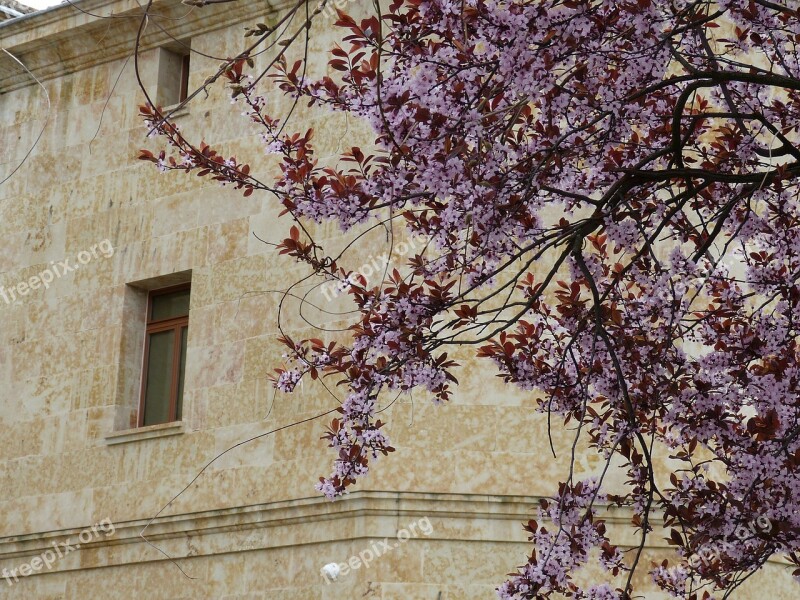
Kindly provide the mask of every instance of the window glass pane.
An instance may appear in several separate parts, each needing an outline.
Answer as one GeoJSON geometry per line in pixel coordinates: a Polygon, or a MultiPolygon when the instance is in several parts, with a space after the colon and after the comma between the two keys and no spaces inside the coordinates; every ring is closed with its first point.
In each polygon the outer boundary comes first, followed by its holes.
{"type": "Polygon", "coordinates": [[[151,321],[157,321],[165,319],[179,317],[188,315],[189,309],[190,290],[186,289],[170,293],[153,296],[151,300],[152,302],[151,321]]]}
{"type": "Polygon", "coordinates": [[[181,346],[180,363],[178,385],[176,420],[181,420],[182,416],[182,404],[184,385],[184,378],[187,348],[188,327],[181,327],[181,346]]]}
{"type": "Polygon", "coordinates": [[[143,426],[169,422],[170,395],[172,380],[174,343],[175,329],[162,332],[150,334],[149,341],[148,361],[146,367],[146,384],[143,426]]]}

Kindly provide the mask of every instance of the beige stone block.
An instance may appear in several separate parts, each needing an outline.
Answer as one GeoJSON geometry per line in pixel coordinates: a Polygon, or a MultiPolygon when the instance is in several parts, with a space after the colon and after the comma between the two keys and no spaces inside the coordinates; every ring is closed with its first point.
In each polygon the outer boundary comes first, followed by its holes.
{"type": "Polygon", "coordinates": [[[108,364],[116,364],[119,359],[119,355],[121,332],[118,327],[105,327],[77,332],[71,341],[74,349],[64,356],[64,368],[74,372],[75,371],[108,364]]]}
{"type": "Polygon", "coordinates": [[[236,300],[251,293],[264,291],[265,286],[266,262],[264,256],[253,256],[224,262],[212,266],[212,294],[216,302],[236,300]]]}
{"type": "Polygon", "coordinates": [[[279,243],[288,236],[292,224],[289,215],[279,216],[283,207],[275,197],[270,195],[261,199],[260,210],[249,217],[249,226],[250,234],[248,238],[248,254],[260,254],[277,255],[274,246],[269,245],[279,243]]]}
{"type": "Polygon", "coordinates": [[[27,380],[49,376],[62,370],[60,354],[54,354],[48,362],[44,364],[44,358],[55,349],[66,351],[63,345],[63,340],[57,337],[40,343],[26,340],[18,344],[12,360],[13,368],[19,380],[27,380]]]}
{"type": "Polygon", "coordinates": [[[153,239],[159,242],[161,272],[165,274],[188,270],[203,264],[206,250],[208,232],[203,227],[168,235],[153,239]]]}
{"type": "Polygon", "coordinates": [[[491,414],[491,410],[483,407],[449,406],[437,406],[423,400],[415,404],[412,423],[410,403],[398,406],[393,418],[392,434],[398,444],[408,448],[429,448],[434,447],[441,450],[463,450],[489,452],[495,450],[498,426],[491,414]]]}
{"type": "Polygon", "coordinates": [[[33,333],[39,336],[51,335],[55,332],[68,333],[76,332],[80,329],[82,321],[82,298],[77,296],[58,296],[55,288],[52,293],[47,292],[42,294],[40,299],[33,299],[24,305],[28,329],[33,333]]]}
{"type": "Polygon", "coordinates": [[[112,452],[107,447],[84,448],[77,452],[66,453],[49,459],[53,464],[55,471],[52,483],[56,489],[50,491],[80,491],[122,481],[122,463],[121,456],[112,452]]]}
{"type": "MultiPolygon", "coordinates": [[[[96,99],[90,106],[90,110],[94,117],[93,122],[92,140],[90,143],[94,146],[101,147],[107,136],[119,135],[121,130],[126,130],[132,126],[137,125],[133,120],[138,110],[129,99],[122,96],[117,89],[114,93],[96,99]]],[[[115,78],[117,73],[113,73],[115,78]]]]}
{"type": "Polygon", "coordinates": [[[143,440],[109,448],[109,452],[115,453],[122,452],[122,468],[124,481],[155,481],[161,479],[176,479],[184,484],[174,482],[176,494],[214,455],[214,438],[211,433],[194,432],[181,435],[143,440]],[[186,478],[189,473],[192,477],[186,478]]]}
{"type": "Polygon", "coordinates": [[[152,226],[154,217],[152,208],[141,206],[128,209],[113,209],[94,214],[88,217],[73,219],[68,222],[67,231],[67,251],[76,255],[80,252],[88,250],[95,244],[99,244],[108,239],[114,248],[149,238],[152,234],[152,226]]]}
{"type": "MultiPolygon", "coordinates": [[[[0,365],[4,364],[11,365],[11,347],[26,340],[26,329],[27,325],[26,316],[26,307],[20,304],[16,305],[6,302],[0,298],[0,339],[3,343],[0,347],[0,365]]],[[[9,377],[8,382],[12,379],[9,377]]]]}
{"type": "MultiPolygon", "coordinates": [[[[459,579],[459,573],[469,572],[470,583],[480,583],[497,585],[503,581],[504,573],[508,572],[509,566],[521,559],[511,554],[518,546],[505,545],[510,552],[499,552],[498,544],[477,542],[470,542],[462,544],[453,544],[430,540],[417,542],[424,554],[423,562],[426,579],[437,581],[455,581],[459,579]]],[[[412,545],[416,541],[412,540],[407,545],[412,545]]]]}
{"type": "Polygon", "coordinates": [[[255,380],[249,380],[233,385],[228,385],[219,387],[207,388],[207,405],[206,426],[213,429],[246,423],[261,422],[264,415],[259,413],[264,410],[259,401],[261,393],[255,380]]]}
{"type": "Polygon", "coordinates": [[[293,557],[290,550],[269,550],[271,551],[247,552],[242,555],[245,561],[245,585],[248,590],[265,590],[277,587],[285,587],[291,580],[293,557]]]}
{"type": "MultiPolygon", "coordinates": [[[[401,447],[397,447],[395,452],[371,461],[370,476],[360,483],[361,489],[370,490],[392,489],[397,490],[411,490],[429,492],[449,492],[459,485],[457,469],[458,465],[451,453],[443,453],[431,448],[420,449],[416,448],[412,450],[401,447]]],[[[323,473],[327,475],[331,470],[336,454],[332,449],[327,449],[325,453],[328,465],[323,473]]]]}
{"type": "MultiPolygon", "coordinates": [[[[164,486],[160,499],[161,504],[153,514],[178,494],[180,494],[167,509],[164,514],[184,514],[200,510],[219,510],[241,506],[241,500],[247,493],[239,487],[238,470],[234,469],[221,470],[207,469],[196,480],[192,481],[197,474],[204,465],[198,465],[194,473],[184,474],[182,478],[175,477],[171,487],[164,486]]],[[[225,551],[230,551],[226,545],[225,551]]]]}
{"type": "Polygon", "coordinates": [[[208,597],[214,597],[223,598],[228,595],[244,594],[248,591],[245,585],[245,557],[237,553],[201,559],[208,564],[207,569],[208,575],[203,592],[208,597]]]}
{"type": "Polygon", "coordinates": [[[186,473],[194,475],[217,455],[215,444],[217,438],[213,432],[197,431],[173,438],[177,440],[177,449],[170,459],[170,465],[173,473],[186,473]]]}
{"type": "MultiPolygon", "coordinates": [[[[63,131],[63,140],[69,140],[71,144],[90,144],[97,133],[97,127],[100,110],[96,114],[89,105],[82,105],[71,109],[59,112],[59,122],[57,124],[59,130],[63,131]]],[[[102,152],[97,148],[90,148],[91,154],[95,160],[101,160],[104,158],[102,152]]]]}
{"type": "Polygon", "coordinates": [[[119,266],[115,269],[113,284],[125,283],[159,277],[192,269],[200,257],[204,255],[206,242],[198,228],[186,231],[150,239],[120,248],[115,254],[115,261],[119,266]]]}
{"type": "Polygon", "coordinates": [[[311,449],[315,449],[315,454],[323,455],[327,454],[334,455],[326,450],[326,441],[320,439],[325,431],[325,427],[335,415],[330,417],[308,422],[276,432],[274,439],[276,460],[296,460],[311,449]]]}
{"type": "Polygon", "coordinates": [[[214,224],[208,227],[208,248],[206,258],[210,263],[214,264],[247,256],[248,239],[250,234],[248,219],[243,218],[232,221],[214,224]]]}
{"type": "MultiPolygon", "coordinates": [[[[4,591],[4,598],[11,600],[25,600],[31,598],[38,600],[64,600],[66,591],[66,578],[59,576],[52,576],[39,575],[25,579],[21,579],[12,586],[7,585],[4,591]]],[[[20,564],[14,565],[19,569],[20,564]]]]}
{"type": "Polygon", "coordinates": [[[88,419],[88,410],[77,410],[67,414],[44,418],[40,418],[40,435],[43,441],[43,455],[56,455],[68,451],[76,451],[86,446],[88,419]]]}
{"type": "Polygon", "coordinates": [[[466,493],[513,494],[551,496],[557,491],[556,482],[565,480],[568,476],[568,466],[561,466],[542,450],[538,455],[521,457],[521,455],[497,452],[487,455],[476,452],[459,452],[451,454],[455,475],[453,482],[452,491],[466,493]]]}
{"type": "Polygon", "coordinates": [[[57,462],[50,457],[34,456],[26,456],[6,462],[9,474],[9,489],[5,491],[4,498],[15,499],[38,496],[65,491],[60,489],[56,481],[57,469],[57,462]]]}
{"type": "MultiPolygon", "coordinates": [[[[87,410],[87,445],[103,445],[104,439],[106,435],[114,430],[116,420],[118,412],[117,407],[109,402],[109,405],[90,407],[87,410]]],[[[107,389],[108,394],[105,399],[109,401],[113,401],[113,386],[107,389]]]]}
{"type": "Polygon", "coordinates": [[[61,219],[84,218],[89,217],[96,211],[100,210],[105,202],[104,184],[106,177],[99,176],[58,185],[51,190],[52,195],[60,199],[61,219]]]}
{"type": "MultiPolygon", "coordinates": [[[[0,250],[0,268],[5,272],[19,269],[20,265],[20,260],[17,256],[16,252],[12,252],[12,248],[18,248],[23,247],[25,236],[24,232],[18,231],[13,233],[9,232],[7,239],[9,243],[3,250],[0,250]]],[[[7,287],[11,287],[17,284],[17,278],[14,278],[7,287]]]]}
{"type": "Polygon", "coordinates": [[[152,201],[152,211],[159,216],[154,222],[152,232],[153,237],[165,235],[197,227],[198,215],[202,200],[195,192],[186,192],[152,201]]]}
{"type": "Polygon", "coordinates": [[[28,161],[34,157],[46,153],[45,149],[36,142],[45,127],[45,118],[47,111],[44,100],[41,105],[37,105],[35,109],[22,117],[11,129],[7,138],[10,142],[4,154],[4,162],[8,161],[16,166],[21,165],[17,173],[30,173],[28,161]]]}
{"type": "Polygon", "coordinates": [[[94,514],[109,518],[115,523],[121,523],[125,521],[151,518],[186,484],[180,485],[180,480],[176,479],[164,482],[158,481],[142,481],[128,482],[112,485],[98,486],[91,490],[92,496],[92,506],[94,514]]]}
{"type": "Polygon", "coordinates": [[[532,454],[541,453],[552,456],[549,446],[551,438],[557,455],[570,454],[571,444],[570,436],[563,435],[563,420],[556,416],[551,417],[549,425],[547,415],[526,407],[518,406],[506,407],[498,406],[490,409],[494,414],[498,424],[496,450],[515,453],[532,454]]]}
{"type": "Polygon", "coordinates": [[[246,423],[217,428],[214,431],[214,455],[216,459],[212,465],[212,469],[219,470],[249,466],[267,467],[275,460],[273,447],[274,443],[274,436],[268,432],[272,429],[264,421],[252,423],[246,423]]]}
{"type": "Polygon", "coordinates": [[[218,303],[215,307],[214,315],[215,317],[214,338],[217,343],[252,338],[277,331],[272,316],[276,314],[280,297],[278,294],[267,291],[247,294],[236,300],[218,303]]]}
{"type": "MultiPolygon", "coordinates": [[[[21,166],[22,160],[22,156],[19,159],[3,157],[3,163],[0,163],[0,181],[5,181],[0,188],[0,199],[8,199],[23,196],[26,192],[25,165],[21,166]]],[[[33,145],[31,144],[28,149],[33,145]]]]}
{"type": "Polygon", "coordinates": [[[25,421],[17,422],[12,425],[0,425],[0,455],[5,459],[11,459],[25,456],[38,455],[42,453],[43,443],[47,440],[43,440],[40,434],[41,424],[38,420],[25,421]]]}
{"type": "MultiPolygon", "coordinates": [[[[380,556],[376,558],[368,568],[361,567],[346,576],[382,582],[422,583],[424,575],[423,570],[427,558],[421,541],[412,539],[403,544],[391,537],[388,541],[391,547],[380,556]]],[[[353,554],[342,558],[341,562],[347,562],[354,556],[369,549],[381,547],[378,539],[368,538],[353,541],[353,554]]]]}
{"type": "Polygon", "coordinates": [[[20,256],[25,258],[28,264],[43,264],[43,269],[48,267],[51,261],[57,261],[63,259],[66,236],[66,224],[62,221],[50,224],[42,222],[39,226],[27,231],[26,236],[24,250],[21,248],[20,256]]]}
{"type": "MultiPolygon", "coordinates": [[[[128,180],[131,184],[138,202],[151,203],[156,199],[198,189],[203,187],[202,178],[197,177],[180,172],[171,171],[161,174],[152,163],[136,160],[129,165],[125,172],[132,171],[135,175],[130,174],[128,180]]],[[[161,144],[146,138],[147,130],[143,125],[129,130],[129,140],[128,145],[138,156],[138,150],[146,148],[159,151],[161,144]]]]}
{"type": "MultiPolygon", "coordinates": [[[[241,110],[232,110],[228,103],[223,107],[211,107],[210,103],[204,106],[197,105],[190,107],[191,114],[177,117],[176,121],[181,128],[188,131],[202,129],[207,140],[213,140],[213,147],[226,157],[237,152],[229,146],[228,141],[244,137],[255,138],[259,129],[250,123],[249,119],[240,115],[241,110]]],[[[236,155],[239,160],[249,160],[250,156],[236,155]]],[[[218,64],[213,67],[214,71],[218,68],[218,64]]]]}
{"type": "MultiPolygon", "coordinates": [[[[138,149],[129,145],[127,139],[123,136],[106,136],[102,148],[102,155],[98,149],[84,144],[80,164],[79,177],[86,178],[91,177],[132,166],[138,157],[138,149]]],[[[86,133],[90,138],[96,128],[96,121],[92,120],[91,128],[86,133]]]]}
{"type": "MultiPolygon", "coordinates": [[[[187,342],[188,347],[192,348],[196,347],[201,348],[213,345],[216,337],[216,331],[215,322],[217,306],[215,305],[191,307],[190,316],[189,330],[187,342]]],[[[194,304],[196,282],[193,281],[191,296],[191,301],[194,304]]]]}
{"type": "Polygon", "coordinates": [[[244,370],[243,375],[244,380],[258,379],[268,376],[273,375],[275,369],[282,363],[281,356],[282,350],[277,341],[273,336],[263,336],[251,338],[245,340],[244,370]]]}
{"type": "Polygon", "coordinates": [[[39,418],[62,414],[70,410],[72,394],[81,380],[81,373],[74,373],[60,377],[38,377],[21,381],[16,388],[16,414],[22,412],[32,417],[39,418]]]}
{"type": "Polygon", "coordinates": [[[6,517],[0,524],[0,536],[20,535],[26,533],[45,532],[74,527],[81,527],[90,522],[91,490],[82,490],[78,492],[68,492],[13,499],[9,501],[0,503],[0,509],[6,517]],[[63,508],[69,506],[69,511],[63,508]]]}
{"type": "MultiPolygon", "coordinates": [[[[80,325],[82,330],[115,327],[122,323],[125,291],[124,286],[103,286],[87,297],[81,297],[82,301],[80,307],[83,318],[80,325]]],[[[107,266],[113,268],[113,263],[109,262],[107,266]]],[[[102,278],[104,284],[106,279],[102,278]]]]}
{"type": "Polygon", "coordinates": [[[206,387],[195,390],[184,390],[182,414],[182,419],[185,423],[188,430],[193,431],[197,431],[206,429],[208,408],[207,391],[206,387]]]}
{"type": "Polygon", "coordinates": [[[18,175],[23,175],[26,179],[25,186],[28,194],[37,195],[53,181],[63,182],[77,179],[80,175],[83,164],[80,147],[71,147],[56,153],[43,153],[39,152],[31,155],[20,170],[18,175]]]}
{"type": "Polygon", "coordinates": [[[256,503],[275,502],[299,498],[317,498],[320,494],[313,488],[320,476],[327,475],[330,470],[326,455],[316,452],[309,452],[295,461],[276,461],[267,466],[248,466],[237,469],[237,477],[242,495],[247,502],[256,503]]]}
{"type": "Polygon", "coordinates": [[[242,378],[244,368],[245,342],[235,342],[230,344],[218,345],[202,348],[192,348],[187,351],[187,363],[185,381],[185,388],[189,390],[199,388],[210,387],[239,382],[242,378]]]}
{"type": "Polygon", "coordinates": [[[211,270],[205,267],[192,270],[191,310],[212,305],[216,302],[212,289],[212,281],[211,270]]]}
{"type": "Polygon", "coordinates": [[[260,210],[260,201],[257,194],[247,197],[243,197],[243,190],[236,190],[230,186],[222,187],[213,181],[208,180],[204,181],[203,200],[198,219],[199,225],[208,225],[231,222],[235,220],[246,218],[260,210]]]}

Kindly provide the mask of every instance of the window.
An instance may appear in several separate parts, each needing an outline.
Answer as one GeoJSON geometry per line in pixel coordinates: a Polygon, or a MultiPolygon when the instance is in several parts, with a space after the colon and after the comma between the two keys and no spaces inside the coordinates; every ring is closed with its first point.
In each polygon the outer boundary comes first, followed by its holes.
{"type": "Polygon", "coordinates": [[[188,42],[171,48],[160,48],[158,60],[158,85],[157,102],[160,106],[167,107],[176,105],[184,101],[188,97],[189,85],[190,56],[188,42]]]}
{"type": "Polygon", "coordinates": [[[185,54],[182,58],[181,83],[179,97],[179,102],[183,102],[188,96],[189,75],[190,61],[190,54],[185,54]]]}
{"type": "Polygon", "coordinates": [[[181,420],[184,379],[187,344],[190,286],[185,284],[168,288],[151,291],[148,296],[142,391],[138,423],[140,427],[177,421],[181,420]]]}

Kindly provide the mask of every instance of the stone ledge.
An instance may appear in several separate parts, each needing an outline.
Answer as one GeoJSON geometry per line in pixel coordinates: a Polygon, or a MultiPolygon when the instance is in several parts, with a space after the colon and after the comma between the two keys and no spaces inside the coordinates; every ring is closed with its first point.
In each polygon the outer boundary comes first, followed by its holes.
{"type": "Polygon", "coordinates": [[[184,434],[186,425],[184,421],[173,422],[119,431],[114,432],[106,435],[105,440],[107,445],[115,445],[148,439],[159,438],[175,435],[184,434]]]}
{"type": "MultiPolygon", "coordinates": [[[[530,545],[521,525],[534,515],[539,497],[411,492],[359,491],[333,503],[319,497],[306,498],[218,510],[162,516],[152,520],[146,519],[113,524],[114,534],[82,545],[80,549],[57,560],[50,570],[33,575],[155,562],[263,550],[361,540],[366,544],[373,540],[393,537],[416,521],[427,518],[431,526],[431,535],[416,535],[410,539],[420,542],[491,543],[530,545]],[[146,541],[141,535],[146,526],[146,541]]],[[[66,541],[75,543],[84,528],[0,538],[0,569],[14,569],[66,541]]],[[[612,529],[629,522],[629,516],[616,509],[604,519],[612,529]]],[[[635,547],[639,541],[636,536],[617,531],[622,546],[635,547]]],[[[667,544],[654,533],[644,547],[667,549],[667,544]]],[[[785,564],[777,556],[770,563],[785,564]]]]}
{"type": "MultiPolygon", "coordinates": [[[[114,534],[82,545],[81,549],[58,560],[47,573],[166,560],[160,549],[175,559],[360,539],[375,539],[396,535],[397,531],[426,516],[434,525],[434,534],[420,539],[441,540],[525,542],[525,534],[520,524],[529,518],[538,498],[525,497],[398,492],[359,491],[332,503],[321,497],[315,497],[202,512],[161,516],[148,525],[149,519],[114,523],[114,534]],[[146,542],[140,535],[147,525],[146,542]]],[[[66,540],[75,541],[87,527],[0,538],[0,568],[15,568],[66,540]]]]}

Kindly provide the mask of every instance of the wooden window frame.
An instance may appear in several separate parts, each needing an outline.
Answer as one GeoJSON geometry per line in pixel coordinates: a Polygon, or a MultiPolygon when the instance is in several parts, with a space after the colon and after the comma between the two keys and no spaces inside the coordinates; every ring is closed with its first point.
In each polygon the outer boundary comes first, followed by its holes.
{"type": "Polygon", "coordinates": [[[179,103],[183,102],[188,98],[189,82],[190,58],[190,53],[182,55],[181,66],[181,81],[179,95],[179,103]]]}
{"type": "Polygon", "coordinates": [[[152,321],[153,299],[159,296],[191,289],[191,282],[150,291],[148,294],[144,348],[143,372],[138,415],[138,427],[144,427],[147,385],[147,381],[149,374],[148,366],[151,334],[175,330],[173,353],[172,376],[170,388],[170,395],[168,415],[168,419],[165,423],[177,422],[177,407],[182,344],[181,344],[183,329],[188,329],[189,315],[152,321]]]}

